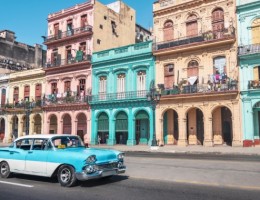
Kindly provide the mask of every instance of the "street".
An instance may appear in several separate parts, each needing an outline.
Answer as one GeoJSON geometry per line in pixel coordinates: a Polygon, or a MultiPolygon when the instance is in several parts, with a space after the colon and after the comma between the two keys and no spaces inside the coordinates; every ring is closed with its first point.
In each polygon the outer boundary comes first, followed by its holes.
{"type": "Polygon", "coordinates": [[[110,179],[97,180],[85,182],[79,182],[78,185],[72,188],[62,188],[55,179],[21,175],[16,175],[12,178],[8,179],[0,179],[0,199],[18,199],[38,200],[45,199],[94,199],[112,199],[110,200],[123,199],[159,199],[190,199],[239,199],[258,199],[260,192],[260,175],[259,162],[247,160],[242,161],[223,159],[210,159],[174,158],[145,156],[134,154],[126,156],[127,173],[119,176],[115,176],[110,179]]]}

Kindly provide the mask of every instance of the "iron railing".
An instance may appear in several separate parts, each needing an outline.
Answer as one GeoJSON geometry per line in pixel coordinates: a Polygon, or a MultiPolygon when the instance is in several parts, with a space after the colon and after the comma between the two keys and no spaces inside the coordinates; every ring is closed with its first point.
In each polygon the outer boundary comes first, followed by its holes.
{"type": "Polygon", "coordinates": [[[248,83],[248,89],[260,89],[260,80],[250,80],[248,83]]]}
{"type": "Polygon", "coordinates": [[[45,65],[46,68],[58,67],[61,66],[68,65],[76,63],[78,63],[86,61],[91,61],[91,55],[84,55],[81,57],[72,57],[68,59],[58,59],[51,62],[47,62],[45,65]]]}
{"type": "Polygon", "coordinates": [[[61,39],[70,37],[76,35],[77,35],[84,32],[92,32],[92,26],[88,25],[86,26],[73,29],[63,32],[59,31],[59,33],[55,35],[51,35],[46,37],[44,42],[46,42],[44,43],[50,42],[61,39]]]}
{"type": "Polygon", "coordinates": [[[70,95],[64,95],[60,94],[56,95],[52,94],[53,95],[47,95],[43,98],[43,102],[42,105],[45,106],[53,105],[70,104],[86,104],[88,101],[88,96],[84,96],[76,95],[76,93],[75,92],[70,95]]]}
{"type": "Polygon", "coordinates": [[[38,101],[29,101],[31,102],[26,101],[22,102],[24,101],[14,102],[16,103],[11,103],[1,104],[1,108],[10,109],[29,109],[39,107],[43,106],[42,105],[42,101],[40,100],[36,100],[38,101]]]}
{"type": "Polygon", "coordinates": [[[153,50],[155,50],[155,51],[178,46],[191,44],[193,43],[197,43],[211,41],[223,39],[227,39],[234,38],[235,36],[235,32],[234,28],[230,28],[228,29],[224,29],[220,31],[210,31],[202,33],[200,33],[197,35],[192,36],[188,37],[182,37],[169,41],[160,42],[156,43],[153,44],[153,50]]]}
{"type": "Polygon", "coordinates": [[[260,53],[260,44],[252,44],[248,45],[240,46],[238,48],[238,55],[247,55],[251,54],[260,53]]]}
{"type": "Polygon", "coordinates": [[[89,103],[101,102],[106,101],[120,101],[134,99],[142,99],[146,98],[146,97],[149,92],[148,90],[144,90],[140,91],[133,91],[129,92],[111,93],[100,93],[97,95],[93,95],[89,97],[89,103]]]}
{"type": "Polygon", "coordinates": [[[220,84],[199,84],[183,86],[180,87],[176,86],[177,87],[162,90],[161,94],[162,96],[171,95],[185,94],[200,93],[207,93],[231,91],[235,91],[238,89],[238,85],[237,81],[231,81],[230,83],[220,84]]]}

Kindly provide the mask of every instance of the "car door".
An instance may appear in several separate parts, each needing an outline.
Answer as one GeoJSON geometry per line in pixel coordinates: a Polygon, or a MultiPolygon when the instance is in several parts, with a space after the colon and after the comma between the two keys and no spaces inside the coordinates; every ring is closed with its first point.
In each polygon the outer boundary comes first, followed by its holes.
{"type": "Polygon", "coordinates": [[[20,139],[22,140],[18,140],[14,143],[13,148],[12,148],[9,150],[10,156],[9,162],[10,170],[13,172],[25,173],[25,161],[26,155],[27,155],[30,148],[31,142],[30,140],[26,139],[20,139]]]}
{"type": "Polygon", "coordinates": [[[47,164],[46,164],[49,150],[48,152],[45,147],[46,147],[47,140],[45,139],[34,139],[32,147],[28,152],[26,156],[25,167],[26,172],[30,174],[45,176],[46,176],[46,170],[47,164]]]}

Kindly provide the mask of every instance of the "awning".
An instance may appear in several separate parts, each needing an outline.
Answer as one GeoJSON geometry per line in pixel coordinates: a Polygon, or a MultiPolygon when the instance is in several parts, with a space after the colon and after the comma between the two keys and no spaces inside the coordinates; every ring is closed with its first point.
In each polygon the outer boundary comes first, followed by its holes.
{"type": "Polygon", "coordinates": [[[198,77],[197,76],[193,76],[188,78],[188,82],[192,85],[195,83],[198,77]]]}

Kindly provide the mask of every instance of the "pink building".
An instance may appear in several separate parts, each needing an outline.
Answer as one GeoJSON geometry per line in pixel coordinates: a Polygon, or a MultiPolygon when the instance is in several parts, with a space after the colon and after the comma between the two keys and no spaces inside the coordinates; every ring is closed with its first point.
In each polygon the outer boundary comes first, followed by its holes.
{"type": "Polygon", "coordinates": [[[94,0],[80,4],[78,4],[70,8],[48,15],[48,35],[45,39],[45,45],[47,45],[47,61],[45,69],[46,77],[46,82],[43,111],[44,111],[44,133],[53,134],[53,133],[64,134],[70,134],[79,135],[86,143],[90,141],[91,119],[90,109],[88,103],[87,98],[91,93],[91,56],[93,51],[100,51],[106,49],[134,43],[135,39],[135,11],[120,1],[117,1],[108,5],[104,5],[94,0]]]}

